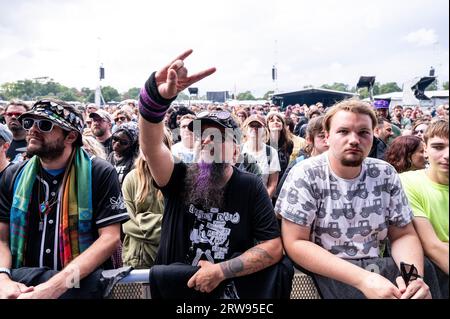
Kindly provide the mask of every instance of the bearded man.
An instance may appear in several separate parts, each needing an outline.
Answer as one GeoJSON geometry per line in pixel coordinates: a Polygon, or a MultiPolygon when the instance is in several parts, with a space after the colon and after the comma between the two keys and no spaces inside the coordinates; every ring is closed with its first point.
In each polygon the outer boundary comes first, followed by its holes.
{"type": "Polygon", "coordinates": [[[116,171],[108,162],[98,158],[91,159],[82,147],[83,116],[70,105],[62,101],[50,98],[37,101],[29,112],[24,113],[17,119],[27,132],[28,151],[29,160],[9,167],[5,170],[0,187],[0,298],[21,299],[90,298],[102,298],[104,286],[99,281],[102,269],[112,267],[110,258],[120,242],[120,231],[121,223],[129,219],[123,200],[116,171]]]}
{"type": "MultiPolygon", "coordinates": [[[[154,72],[147,81],[140,94],[140,143],[156,185],[164,193],[166,203],[162,226],[161,241],[156,264],[167,265],[174,263],[182,263],[194,269],[182,284],[180,290],[188,289],[184,295],[179,293],[178,297],[194,297],[198,295],[194,289],[202,293],[212,293],[223,281],[233,294],[219,293],[216,297],[238,297],[243,296],[230,279],[256,273],[280,261],[282,254],[282,246],[280,234],[272,205],[264,186],[259,178],[251,174],[243,172],[232,166],[236,159],[239,143],[239,136],[238,126],[227,111],[211,112],[207,111],[197,114],[197,118],[189,124],[189,129],[193,131],[195,136],[196,162],[191,164],[176,163],[169,149],[163,144],[164,126],[163,120],[169,106],[179,93],[192,84],[215,72],[215,68],[210,68],[189,77],[183,61],[193,50],[188,50],[158,72],[154,72]]],[[[152,277],[159,269],[155,266],[151,270],[151,282],[152,298],[156,298],[159,292],[154,292],[155,282],[152,277]]],[[[172,274],[160,282],[169,287],[168,281],[177,276],[172,274]]],[[[177,293],[172,285],[172,292],[177,293]]]]}

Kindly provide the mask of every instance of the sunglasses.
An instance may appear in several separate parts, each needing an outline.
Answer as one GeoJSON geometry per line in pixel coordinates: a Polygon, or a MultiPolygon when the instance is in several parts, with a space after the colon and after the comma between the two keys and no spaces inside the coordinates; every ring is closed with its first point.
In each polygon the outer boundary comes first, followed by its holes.
{"type": "Polygon", "coordinates": [[[24,118],[22,121],[22,125],[25,130],[29,130],[36,124],[38,128],[41,132],[47,133],[51,131],[54,127],[54,123],[52,121],[45,119],[44,119],[24,118]]]}
{"type": "Polygon", "coordinates": [[[118,117],[114,119],[115,122],[122,121],[126,121],[127,118],[125,117],[118,117]]]}
{"type": "MultiPolygon", "coordinates": [[[[202,138],[202,135],[200,132],[194,132],[194,138],[197,140],[201,140],[202,138]]],[[[213,142],[216,136],[217,135],[212,134],[208,134],[210,135],[203,136],[204,138],[202,139],[207,139],[208,137],[213,142]]],[[[226,135],[222,133],[220,133],[220,139],[221,143],[224,143],[226,140],[226,135]]]]}
{"type": "Polygon", "coordinates": [[[407,287],[411,280],[412,281],[418,278],[422,278],[421,277],[418,273],[417,268],[413,265],[415,264],[409,264],[402,262],[400,262],[400,269],[401,275],[407,287]]]}
{"type": "Polygon", "coordinates": [[[131,143],[129,141],[123,140],[118,137],[114,136],[112,138],[112,142],[114,143],[116,142],[120,142],[118,143],[123,146],[127,146],[131,143]]]}
{"type": "Polygon", "coordinates": [[[249,126],[249,128],[256,128],[258,129],[264,127],[260,124],[256,123],[251,123],[247,126],[249,126]]]}
{"type": "Polygon", "coordinates": [[[425,132],[425,130],[414,130],[413,133],[415,135],[420,134],[418,133],[424,134],[425,132]]]}
{"type": "Polygon", "coordinates": [[[24,113],[18,112],[8,112],[4,114],[6,117],[11,117],[15,116],[16,118],[23,114],[24,113]]]}

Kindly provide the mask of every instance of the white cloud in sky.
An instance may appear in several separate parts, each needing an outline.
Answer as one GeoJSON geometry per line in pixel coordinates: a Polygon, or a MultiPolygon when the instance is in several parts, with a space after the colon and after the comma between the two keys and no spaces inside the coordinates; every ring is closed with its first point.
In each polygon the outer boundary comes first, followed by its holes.
{"type": "Polygon", "coordinates": [[[436,30],[430,29],[422,28],[418,30],[410,33],[405,37],[405,40],[410,43],[419,46],[428,46],[432,45],[437,44],[438,40],[438,36],[435,31],[436,30]]]}
{"type": "Polygon", "coordinates": [[[416,76],[426,74],[430,66],[434,65],[441,82],[448,79],[448,23],[448,0],[380,0],[371,2],[355,0],[338,1],[332,0],[197,0],[193,1],[177,0],[170,1],[110,0],[0,0],[0,10],[3,14],[0,20],[0,83],[44,76],[48,76],[66,86],[94,88],[97,84],[99,64],[103,63],[106,73],[105,85],[110,85],[123,92],[132,87],[140,87],[152,71],[160,67],[187,48],[194,48],[194,53],[185,61],[189,71],[196,71],[212,66],[217,66],[217,72],[197,85],[202,95],[208,90],[251,91],[258,97],[277,86],[282,91],[296,90],[306,85],[319,86],[326,83],[341,82],[354,86],[361,75],[370,73],[377,76],[377,81],[402,83],[416,76]],[[271,80],[271,69],[275,63],[278,69],[278,80],[276,84],[271,80]],[[436,45],[423,45],[438,41],[436,45]]]}

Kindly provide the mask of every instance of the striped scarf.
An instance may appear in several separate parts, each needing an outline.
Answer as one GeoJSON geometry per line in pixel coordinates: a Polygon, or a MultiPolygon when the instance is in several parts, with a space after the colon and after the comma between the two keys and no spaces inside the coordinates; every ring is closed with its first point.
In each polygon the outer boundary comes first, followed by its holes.
{"type": "MultiPolygon", "coordinates": [[[[64,267],[85,250],[93,243],[92,226],[92,194],[91,161],[87,153],[82,148],[76,148],[71,156],[68,167],[65,172],[60,191],[58,210],[59,222],[59,246],[61,263],[64,267]]],[[[30,211],[29,207],[32,196],[32,191],[40,163],[39,158],[35,156],[20,170],[14,184],[14,197],[10,213],[10,247],[14,268],[24,267],[27,237],[29,232],[29,217],[30,211]]]]}

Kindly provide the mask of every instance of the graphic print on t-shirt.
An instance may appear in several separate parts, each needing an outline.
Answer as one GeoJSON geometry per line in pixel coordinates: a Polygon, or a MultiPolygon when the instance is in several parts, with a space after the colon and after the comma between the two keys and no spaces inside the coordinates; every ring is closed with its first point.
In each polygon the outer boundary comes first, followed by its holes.
{"type": "Polygon", "coordinates": [[[326,152],[316,157],[305,160],[293,167],[284,184],[275,207],[275,211],[294,223],[312,228],[311,240],[339,257],[351,259],[377,257],[379,253],[379,244],[387,237],[387,229],[389,225],[402,227],[411,221],[412,215],[404,192],[401,187],[400,181],[392,166],[383,161],[369,158],[363,162],[361,173],[357,178],[350,180],[340,178],[330,169],[326,152]]]}
{"type": "Polygon", "coordinates": [[[217,208],[212,208],[207,212],[197,208],[192,203],[189,207],[189,213],[195,216],[193,228],[190,234],[191,245],[190,249],[192,261],[192,265],[197,265],[199,260],[205,259],[213,263],[216,261],[220,262],[226,258],[229,251],[229,239],[231,232],[230,226],[233,225],[239,224],[241,218],[239,212],[231,212],[221,211],[217,208]]]}

